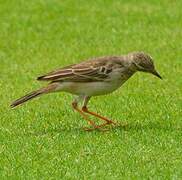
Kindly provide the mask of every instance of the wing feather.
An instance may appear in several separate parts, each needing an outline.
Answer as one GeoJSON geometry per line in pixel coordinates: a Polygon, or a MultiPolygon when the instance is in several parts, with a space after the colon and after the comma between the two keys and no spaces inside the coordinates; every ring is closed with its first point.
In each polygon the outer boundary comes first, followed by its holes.
{"type": "Polygon", "coordinates": [[[96,62],[89,61],[75,65],[68,66],[51,72],[45,75],[38,77],[37,80],[46,81],[50,81],[55,82],[59,81],[76,82],[88,82],[99,81],[103,81],[108,78],[109,74],[112,72],[112,68],[111,64],[108,64],[108,61],[98,61],[96,62]]]}

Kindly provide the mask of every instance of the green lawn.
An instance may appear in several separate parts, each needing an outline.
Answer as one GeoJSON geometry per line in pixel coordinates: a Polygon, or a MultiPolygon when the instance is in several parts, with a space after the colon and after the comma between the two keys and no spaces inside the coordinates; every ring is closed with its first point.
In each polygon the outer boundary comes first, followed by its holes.
{"type": "Polygon", "coordinates": [[[0,179],[115,179],[182,179],[182,173],[182,9],[182,1],[162,0],[138,0],[96,0],[92,1],[80,0],[41,0],[37,1],[33,0],[8,0],[1,1],[0,10],[0,117],[0,179]],[[122,88],[112,94],[93,98],[89,104],[90,108],[119,122],[129,123],[126,127],[111,128],[109,132],[84,132],[81,127],[88,125],[80,116],[71,109],[72,96],[65,93],[59,93],[45,96],[30,102],[12,111],[9,107],[11,101],[34,89],[41,87],[42,83],[36,82],[36,77],[49,71],[72,63],[76,63],[88,58],[106,55],[123,54],[137,50],[141,50],[151,54],[155,61],[156,67],[163,77],[163,81],[148,74],[138,73],[131,78],[122,88]]]}

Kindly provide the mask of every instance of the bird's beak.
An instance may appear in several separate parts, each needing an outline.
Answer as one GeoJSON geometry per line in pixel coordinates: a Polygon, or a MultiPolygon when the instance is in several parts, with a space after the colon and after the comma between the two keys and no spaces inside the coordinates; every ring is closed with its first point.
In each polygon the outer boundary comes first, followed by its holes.
{"type": "Polygon", "coordinates": [[[154,75],[161,79],[162,79],[162,78],[159,73],[155,70],[151,73],[154,75]]]}

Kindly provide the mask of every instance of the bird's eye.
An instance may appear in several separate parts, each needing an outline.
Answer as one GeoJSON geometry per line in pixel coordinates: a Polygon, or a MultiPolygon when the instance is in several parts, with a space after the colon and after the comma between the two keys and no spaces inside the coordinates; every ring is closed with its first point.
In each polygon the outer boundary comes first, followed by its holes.
{"type": "Polygon", "coordinates": [[[104,73],[106,69],[107,68],[103,67],[101,68],[101,72],[103,72],[104,73]]]}
{"type": "Polygon", "coordinates": [[[148,68],[148,64],[143,62],[142,62],[138,64],[140,65],[139,66],[143,68],[143,69],[147,69],[148,68]]]}
{"type": "Polygon", "coordinates": [[[106,74],[110,74],[108,73],[112,72],[112,69],[107,69],[106,72],[106,74]]]}

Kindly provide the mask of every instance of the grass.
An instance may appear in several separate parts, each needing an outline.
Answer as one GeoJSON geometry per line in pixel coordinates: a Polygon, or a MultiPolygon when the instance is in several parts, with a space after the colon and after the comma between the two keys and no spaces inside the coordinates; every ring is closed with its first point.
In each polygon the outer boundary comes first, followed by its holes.
{"type": "Polygon", "coordinates": [[[0,68],[1,72],[0,85],[0,173],[1,179],[116,179],[182,179],[182,147],[182,70],[182,61],[181,57],[182,47],[181,43],[182,35],[182,2],[166,0],[160,1],[155,0],[145,1],[110,0],[102,1],[67,0],[63,1],[55,0],[25,1],[7,0],[1,2],[0,11],[0,68]],[[90,103],[90,108],[120,122],[128,123],[127,127],[113,128],[104,133],[95,131],[90,133],[82,131],[81,127],[87,125],[83,119],[71,109],[70,104],[72,100],[72,95],[61,93],[48,95],[37,100],[30,102],[19,108],[12,110],[8,107],[11,101],[43,85],[35,81],[37,76],[56,68],[83,60],[92,57],[116,54],[123,54],[138,50],[142,50],[152,55],[158,70],[164,78],[163,82],[148,74],[138,73],[129,80],[122,88],[110,95],[93,98],[90,103]]]}

